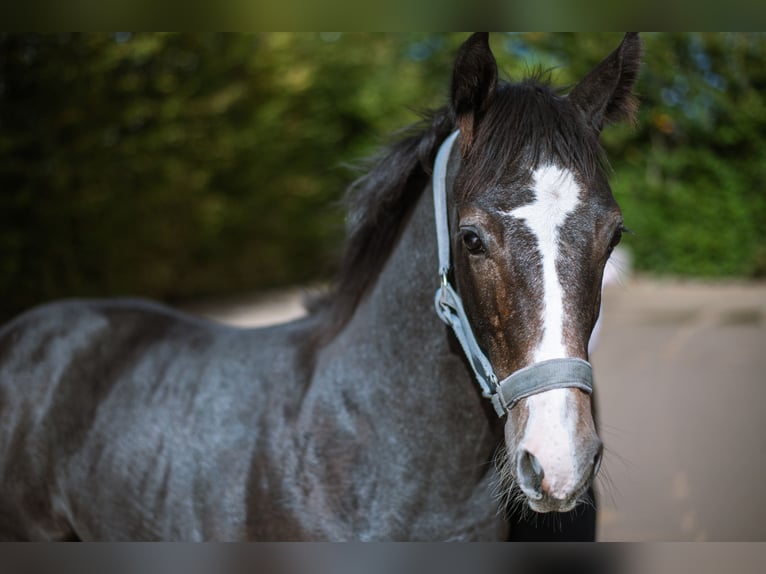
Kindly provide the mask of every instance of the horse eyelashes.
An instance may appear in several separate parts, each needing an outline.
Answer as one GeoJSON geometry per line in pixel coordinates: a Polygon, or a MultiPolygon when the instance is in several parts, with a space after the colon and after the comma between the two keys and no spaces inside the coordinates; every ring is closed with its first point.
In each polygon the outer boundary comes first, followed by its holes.
{"type": "Polygon", "coordinates": [[[614,249],[620,242],[622,238],[622,229],[617,229],[617,230],[613,236],[609,246],[610,250],[614,249]]]}

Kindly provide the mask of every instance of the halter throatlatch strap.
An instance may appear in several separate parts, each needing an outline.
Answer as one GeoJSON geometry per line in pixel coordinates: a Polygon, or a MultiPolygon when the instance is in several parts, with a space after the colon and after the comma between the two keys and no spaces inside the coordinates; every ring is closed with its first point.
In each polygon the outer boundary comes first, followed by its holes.
{"type": "Polygon", "coordinates": [[[450,265],[450,241],[446,195],[446,178],[447,166],[452,147],[460,131],[455,130],[442,144],[435,159],[432,184],[433,190],[438,250],[440,286],[436,292],[435,303],[436,312],[442,321],[450,327],[464,352],[485,397],[491,400],[497,414],[502,418],[518,401],[534,394],[557,388],[574,387],[592,394],[592,367],[587,361],[577,358],[565,358],[542,361],[519,370],[499,382],[488,358],[479,346],[471,328],[460,297],[448,280],[450,265]]]}

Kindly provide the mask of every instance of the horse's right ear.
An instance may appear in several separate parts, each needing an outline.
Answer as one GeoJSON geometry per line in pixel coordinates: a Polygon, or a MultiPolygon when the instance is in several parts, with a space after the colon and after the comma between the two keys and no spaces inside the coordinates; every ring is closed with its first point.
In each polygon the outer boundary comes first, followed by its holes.
{"type": "Polygon", "coordinates": [[[480,120],[494,94],[497,82],[497,64],[489,46],[488,33],[475,33],[466,40],[460,48],[455,61],[452,79],[450,104],[452,113],[456,126],[461,132],[461,141],[464,149],[472,142],[475,127],[480,120]]]}

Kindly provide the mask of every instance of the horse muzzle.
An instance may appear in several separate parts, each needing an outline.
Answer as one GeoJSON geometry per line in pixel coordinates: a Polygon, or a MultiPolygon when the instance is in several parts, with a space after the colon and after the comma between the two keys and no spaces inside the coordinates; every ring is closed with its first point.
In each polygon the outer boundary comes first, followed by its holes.
{"type": "Polygon", "coordinates": [[[506,425],[506,447],[509,453],[508,468],[532,509],[538,512],[565,512],[572,509],[587,491],[600,467],[604,447],[597,434],[591,413],[590,396],[577,389],[559,388],[527,397],[516,407],[518,417],[510,416],[506,425]]]}
{"type": "Polygon", "coordinates": [[[545,468],[538,458],[526,449],[520,450],[516,462],[516,474],[519,487],[526,496],[531,509],[539,513],[552,512],[566,512],[572,510],[576,505],[584,497],[597,473],[600,466],[603,448],[600,440],[596,438],[591,449],[595,449],[595,455],[585,457],[590,458],[590,462],[577,469],[573,469],[562,474],[548,473],[552,476],[546,476],[545,468]]]}

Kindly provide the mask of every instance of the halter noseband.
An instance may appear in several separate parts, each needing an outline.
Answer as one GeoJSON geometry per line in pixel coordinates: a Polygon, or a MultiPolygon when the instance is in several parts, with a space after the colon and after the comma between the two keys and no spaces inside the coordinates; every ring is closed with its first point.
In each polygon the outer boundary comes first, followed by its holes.
{"type": "Polygon", "coordinates": [[[564,358],[542,361],[518,370],[499,382],[488,358],[480,348],[471,328],[460,297],[448,280],[450,265],[450,247],[446,193],[446,172],[451,149],[460,131],[455,131],[442,143],[435,161],[433,173],[433,188],[441,286],[436,290],[435,307],[439,318],[451,328],[466,355],[482,391],[483,396],[490,399],[499,417],[505,416],[520,399],[552,389],[572,387],[592,394],[592,367],[587,361],[577,358],[564,358]]]}

